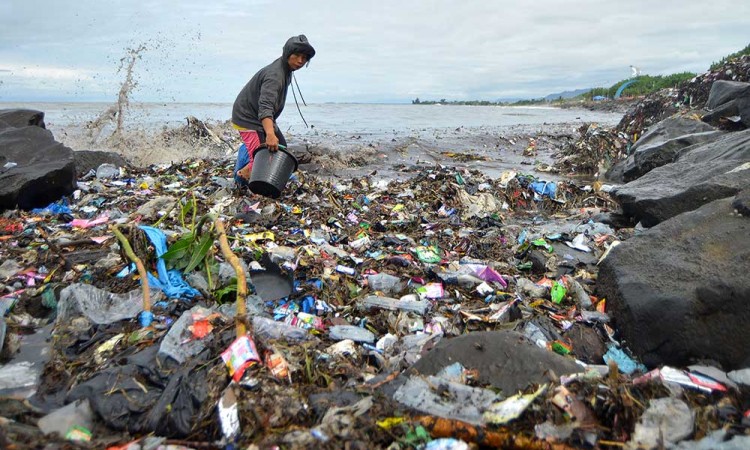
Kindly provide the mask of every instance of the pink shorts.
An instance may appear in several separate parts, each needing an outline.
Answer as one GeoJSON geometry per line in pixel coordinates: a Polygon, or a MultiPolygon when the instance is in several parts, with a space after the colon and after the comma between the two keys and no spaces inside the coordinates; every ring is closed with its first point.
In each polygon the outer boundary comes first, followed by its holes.
{"type": "Polygon", "coordinates": [[[239,130],[240,136],[247,150],[248,154],[248,163],[252,168],[253,160],[253,154],[254,150],[258,148],[261,144],[259,134],[257,131],[251,130],[239,130]]]}

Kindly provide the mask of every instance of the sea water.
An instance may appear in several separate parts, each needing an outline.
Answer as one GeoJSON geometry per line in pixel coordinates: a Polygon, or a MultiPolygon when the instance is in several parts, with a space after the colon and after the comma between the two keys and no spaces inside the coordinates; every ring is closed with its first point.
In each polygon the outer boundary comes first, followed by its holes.
{"type": "MultiPolygon", "coordinates": [[[[293,151],[315,148],[327,155],[345,155],[343,166],[348,166],[349,158],[359,158],[358,164],[371,160],[374,153],[391,152],[398,155],[408,154],[401,162],[408,164],[419,159],[441,162],[441,154],[446,151],[472,151],[498,147],[497,137],[521,136],[573,134],[582,124],[594,122],[604,126],[613,126],[621,120],[622,114],[549,107],[472,106],[450,105],[374,104],[318,104],[300,105],[304,122],[294,103],[289,103],[277,122],[293,151]]],[[[138,165],[175,162],[187,158],[231,158],[239,145],[238,135],[230,125],[232,105],[228,103],[145,103],[129,102],[125,105],[101,103],[0,103],[0,108],[29,108],[44,111],[46,125],[56,139],[74,150],[99,150],[119,152],[138,165]],[[194,117],[205,123],[226,144],[207,146],[190,138],[190,132],[186,127],[188,117],[194,117]]],[[[342,165],[330,168],[338,170],[342,165]]]]}
{"type": "MultiPolygon", "coordinates": [[[[301,112],[309,126],[305,125],[293,102],[287,105],[278,123],[282,130],[301,136],[319,133],[356,134],[386,134],[396,132],[453,129],[458,127],[498,131],[517,125],[542,125],[579,122],[584,123],[596,122],[605,125],[615,125],[621,118],[623,114],[591,111],[583,109],[564,109],[542,106],[534,107],[446,105],[372,104],[333,103],[300,105],[301,112]]],[[[186,117],[193,116],[203,121],[215,121],[220,122],[231,120],[232,103],[133,103],[128,106],[124,116],[124,126],[154,131],[167,127],[177,127],[185,123],[186,117]]],[[[52,131],[70,129],[94,120],[111,105],[104,103],[0,103],[0,108],[30,108],[44,111],[46,124],[52,131]]]]}

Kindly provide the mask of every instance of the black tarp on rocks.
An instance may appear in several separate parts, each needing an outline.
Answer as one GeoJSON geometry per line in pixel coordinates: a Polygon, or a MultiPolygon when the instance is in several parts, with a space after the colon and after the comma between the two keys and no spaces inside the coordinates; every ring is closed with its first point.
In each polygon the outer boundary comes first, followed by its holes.
{"type": "Polygon", "coordinates": [[[76,172],[73,151],[55,140],[51,132],[37,126],[25,126],[21,128],[8,127],[0,130],[0,210],[16,208],[27,209],[43,207],[65,195],[71,194],[76,188],[76,172]]]}
{"type": "Polygon", "coordinates": [[[679,215],[618,245],[601,264],[598,279],[598,293],[607,299],[609,311],[626,344],[650,366],[667,365],[685,365],[703,359],[717,361],[726,369],[742,368],[750,364],[750,348],[746,345],[750,335],[749,321],[750,281],[747,277],[747,270],[750,265],[750,219],[732,213],[732,198],[715,201],[694,211],[679,215]]]}
{"type": "Polygon", "coordinates": [[[692,210],[714,200],[732,196],[750,184],[750,130],[728,134],[715,141],[695,147],[681,155],[677,161],[655,169],[640,178],[613,190],[613,194],[626,215],[633,217],[648,227],[684,212],[692,210]]]}

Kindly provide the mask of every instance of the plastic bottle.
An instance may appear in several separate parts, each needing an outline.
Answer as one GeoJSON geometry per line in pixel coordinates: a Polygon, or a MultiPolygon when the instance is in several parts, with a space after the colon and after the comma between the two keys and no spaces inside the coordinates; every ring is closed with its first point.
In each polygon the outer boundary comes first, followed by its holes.
{"type": "Polygon", "coordinates": [[[118,167],[112,164],[104,163],[99,166],[96,171],[96,178],[101,180],[102,179],[112,179],[120,176],[120,171],[118,167]]]}
{"type": "Polygon", "coordinates": [[[574,297],[577,303],[581,308],[586,309],[591,309],[593,305],[590,297],[581,284],[576,280],[570,276],[566,276],[565,280],[568,285],[570,290],[574,293],[574,297]]]}
{"type": "Polygon", "coordinates": [[[399,294],[404,288],[404,284],[399,277],[384,273],[377,274],[368,276],[368,284],[372,290],[381,291],[387,294],[399,294]]]}
{"type": "Polygon", "coordinates": [[[341,340],[350,339],[356,342],[366,342],[371,344],[375,342],[375,335],[367,329],[351,325],[336,325],[329,328],[329,336],[335,340],[341,340]]]}
{"type": "Polygon", "coordinates": [[[281,322],[277,322],[271,319],[257,316],[254,316],[252,321],[253,329],[255,335],[266,339],[279,339],[284,338],[293,341],[302,341],[310,339],[311,336],[306,329],[297,327],[281,322]]]}
{"type": "Polygon", "coordinates": [[[429,307],[429,302],[420,300],[419,299],[403,298],[399,300],[391,298],[373,295],[365,297],[362,301],[362,306],[366,308],[371,308],[375,307],[384,309],[393,310],[411,311],[421,315],[424,315],[429,307]]]}
{"type": "Polygon", "coordinates": [[[354,268],[349,267],[342,265],[337,265],[336,267],[336,271],[340,273],[343,273],[349,275],[355,275],[356,272],[354,268]]]}
{"type": "Polygon", "coordinates": [[[517,291],[525,294],[530,296],[534,298],[542,298],[546,297],[549,290],[546,286],[541,286],[536,284],[532,281],[528,279],[524,278],[519,278],[516,283],[517,291]]]}

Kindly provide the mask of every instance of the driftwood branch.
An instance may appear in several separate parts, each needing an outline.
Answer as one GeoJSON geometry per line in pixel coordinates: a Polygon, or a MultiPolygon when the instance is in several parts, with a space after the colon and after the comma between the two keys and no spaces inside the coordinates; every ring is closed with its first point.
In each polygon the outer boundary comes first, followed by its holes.
{"type": "Polygon", "coordinates": [[[220,248],[225,259],[234,269],[236,274],[237,282],[236,311],[236,325],[237,337],[245,335],[247,330],[246,323],[245,324],[247,312],[246,306],[247,288],[246,276],[238,258],[232,251],[229,245],[226,234],[223,220],[217,217],[213,220],[218,233],[220,248]]]}
{"type": "Polygon", "coordinates": [[[119,229],[117,225],[115,225],[112,230],[129,259],[135,264],[142,281],[143,301],[143,310],[149,312],[151,311],[151,305],[149,285],[147,272],[143,263],[139,257],[134,252],[129,242],[119,229]]]}

